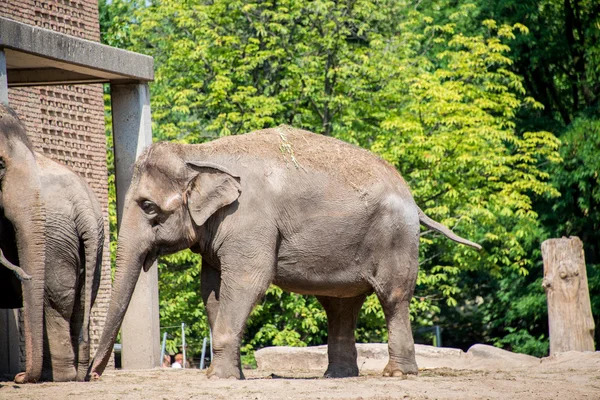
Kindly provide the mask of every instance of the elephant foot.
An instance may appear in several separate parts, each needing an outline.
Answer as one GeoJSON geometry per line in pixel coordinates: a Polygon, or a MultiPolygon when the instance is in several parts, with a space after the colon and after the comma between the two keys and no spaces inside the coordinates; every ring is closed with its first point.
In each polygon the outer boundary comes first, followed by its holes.
{"type": "Polygon", "coordinates": [[[216,365],[213,362],[210,366],[207,371],[207,377],[210,379],[245,379],[243,374],[239,368],[233,365],[226,366],[216,365]]]}
{"type": "Polygon", "coordinates": [[[418,368],[416,362],[412,362],[403,364],[398,363],[394,361],[390,360],[386,366],[383,372],[383,377],[404,377],[407,375],[414,375],[418,374],[418,368]]]}
{"type": "Polygon", "coordinates": [[[352,365],[346,364],[329,364],[329,365],[324,375],[325,378],[336,378],[355,377],[359,375],[359,371],[356,364],[352,365]]]}
{"type": "Polygon", "coordinates": [[[33,383],[37,382],[38,380],[39,379],[35,379],[25,372],[21,372],[16,375],[14,379],[14,382],[18,384],[33,383]]]}
{"type": "Polygon", "coordinates": [[[56,367],[52,372],[52,376],[47,380],[50,380],[54,382],[63,382],[76,381],[77,379],[77,372],[75,368],[71,367],[63,370],[59,370],[57,371],[56,367]]]}
{"type": "Polygon", "coordinates": [[[87,372],[88,368],[80,368],[77,370],[76,381],[77,381],[81,382],[86,380],[87,376],[87,372]]]}

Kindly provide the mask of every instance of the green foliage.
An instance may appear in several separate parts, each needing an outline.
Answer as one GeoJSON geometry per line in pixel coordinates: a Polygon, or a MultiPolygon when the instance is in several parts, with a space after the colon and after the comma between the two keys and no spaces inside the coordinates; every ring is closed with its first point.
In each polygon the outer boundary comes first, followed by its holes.
{"type": "Polygon", "coordinates": [[[558,233],[566,236],[579,235],[586,247],[587,262],[593,264],[600,263],[600,121],[593,117],[580,117],[573,122],[561,136],[562,143],[561,154],[564,162],[552,170],[552,181],[560,190],[562,196],[552,203],[552,212],[546,213],[543,218],[546,224],[554,226],[558,233]]]}
{"type": "MultiPolygon", "coordinates": [[[[531,32],[527,35],[519,35],[510,42],[511,49],[512,70],[522,76],[525,88],[545,106],[541,110],[520,110],[517,125],[521,129],[538,129],[542,127],[553,131],[561,140],[560,154],[564,162],[560,164],[540,164],[540,169],[552,176],[552,184],[561,194],[560,198],[549,200],[537,199],[533,209],[540,215],[543,226],[543,237],[579,236],[584,244],[593,314],[596,318],[596,327],[600,322],[600,288],[598,281],[600,253],[598,231],[600,221],[598,195],[598,177],[600,150],[597,133],[598,127],[598,95],[600,87],[599,63],[600,48],[598,39],[600,35],[600,2],[583,0],[523,2],[510,0],[477,1],[478,19],[493,18],[502,23],[511,24],[517,22],[525,24],[531,32]]],[[[523,295],[520,285],[507,285],[511,293],[512,302],[519,302],[519,297],[523,295]]],[[[530,333],[534,338],[547,334],[547,327],[532,324],[530,333]]],[[[531,273],[538,277],[542,275],[542,268],[539,264],[531,273]]],[[[540,259],[537,253],[530,250],[530,259],[540,259]]],[[[600,338],[597,329],[596,344],[600,338]]],[[[546,318],[545,307],[542,317],[546,318]]]]}
{"type": "MultiPolygon", "coordinates": [[[[548,182],[549,172],[539,167],[559,162],[558,141],[551,132],[523,128],[519,118],[525,113],[538,114],[543,106],[528,95],[524,79],[514,72],[509,46],[529,31],[519,23],[506,24],[482,18],[473,5],[446,6],[445,2],[428,1],[416,7],[411,2],[393,0],[309,1],[157,0],[148,3],[118,0],[103,5],[103,36],[107,42],[154,56],[156,78],[151,87],[155,138],[193,143],[285,123],[342,139],[369,149],[397,167],[410,185],[418,204],[432,217],[485,246],[481,254],[430,233],[423,234],[416,294],[411,303],[411,316],[415,325],[452,324],[451,316],[481,316],[482,339],[526,351],[539,351],[519,325],[521,316],[530,317],[529,304],[539,305],[538,291],[533,304],[525,300],[514,316],[501,315],[511,300],[502,298],[502,289],[511,289],[511,279],[526,295],[531,279],[527,274],[536,264],[540,240],[543,236],[533,199],[554,198],[559,194],[548,182]]],[[[326,317],[315,298],[285,293],[272,286],[251,315],[244,341],[244,351],[271,344],[299,346],[326,342],[326,317]]],[[[208,329],[198,293],[200,263],[192,254],[183,253],[160,260],[161,326],[189,323],[195,348],[208,329]]],[[[370,295],[363,308],[356,333],[358,341],[387,341],[384,315],[375,296],[370,295]]]]}
{"type": "Polygon", "coordinates": [[[162,332],[167,331],[167,352],[173,354],[181,351],[182,342],[181,323],[185,323],[186,349],[188,357],[200,355],[204,336],[209,338],[209,328],[200,293],[200,283],[201,261],[198,255],[188,250],[160,258],[159,263],[159,309],[162,332]]]}
{"type": "MultiPolygon", "coordinates": [[[[552,182],[561,192],[561,197],[552,202],[541,204],[540,208],[547,211],[542,215],[542,220],[555,237],[568,236],[579,236],[584,245],[591,302],[596,326],[600,326],[600,121],[597,115],[577,117],[561,136],[562,144],[561,155],[565,162],[551,170],[552,182]]],[[[596,343],[600,343],[600,334],[597,328],[596,333],[596,343]]]]}
{"type": "Polygon", "coordinates": [[[134,14],[135,10],[145,4],[143,0],[98,0],[99,14],[99,19],[101,38],[101,43],[120,48],[126,48],[132,45],[129,39],[128,39],[132,28],[135,29],[135,25],[134,14]]]}
{"type": "Polygon", "coordinates": [[[540,114],[527,114],[528,123],[550,127],[565,126],[572,122],[579,112],[590,107],[596,108],[600,86],[600,49],[597,42],[600,37],[600,3],[593,0],[548,0],[524,2],[516,0],[477,1],[480,18],[493,18],[504,23],[524,23],[529,29],[531,34],[515,38],[511,43],[513,50],[514,70],[524,77],[528,91],[545,106],[540,114]]]}
{"type": "Polygon", "coordinates": [[[466,236],[480,241],[487,250],[480,255],[442,239],[425,236],[422,242],[422,263],[416,295],[426,298],[436,294],[450,305],[457,305],[454,295],[461,290],[457,279],[461,270],[477,268],[501,274],[507,267],[525,275],[531,264],[525,246],[535,238],[537,216],[532,210],[531,195],[556,196],[557,192],[543,181],[549,176],[536,169],[541,160],[558,161],[556,139],[548,132],[526,132],[517,136],[513,119],[519,108],[539,105],[529,98],[521,97],[524,92],[520,78],[506,69],[510,62],[505,53],[509,50],[501,41],[502,37],[512,37],[512,27],[502,26],[497,29],[488,21],[490,29],[488,36],[467,37],[453,31],[452,24],[441,27],[425,25],[422,35],[415,35],[418,26],[411,26],[405,36],[398,37],[398,43],[408,43],[413,36],[421,42],[429,39],[436,42],[440,51],[431,50],[422,54],[419,46],[415,51],[405,50],[407,58],[396,59],[383,52],[384,59],[372,59],[374,65],[384,65],[376,71],[387,77],[387,83],[377,95],[382,97],[383,118],[378,124],[379,130],[370,148],[403,171],[417,201],[425,212],[466,236]]]}
{"type": "Polygon", "coordinates": [[[112,118],[110,96],[108,85],[105,85],[104,92],[105,129],[107,144],[108,199],[109,240],[109,245],[111,269],[114,278],[114,272],[116,260],[117,230],[116,194],[114,154],[113,146],[112,125],[112,118]]]}
{"type": "Polygon", "coordinates": [[[248,335],[245,350],[264,346],[264,342],[284,346],[303,346],[323,343],[327,335],[326,314],[314,297],[310,297],[284,292],[279,287],[271,286],[268,290],[263,300],[253,311],[247,328],[248,332],[254,334],[248,335]]]}
{"type": "Polygon", "coordinates": [[[515,328],[509,327],[506,329],[509,333],[501,339],[495,343],[499,347],[506,347],[513,352],[529,354],[538,357],[546,357],[549,353],[549,344],[547,338],[543,334],[538,337],[535,337],[530,334],[528,330],[522,329],[517,331],[515,328]]]}

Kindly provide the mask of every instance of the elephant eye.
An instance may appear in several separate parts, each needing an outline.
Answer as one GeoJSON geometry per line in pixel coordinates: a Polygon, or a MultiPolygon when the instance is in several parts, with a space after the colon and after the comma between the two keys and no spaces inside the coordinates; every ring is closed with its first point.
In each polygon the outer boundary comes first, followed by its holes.
{"type": "Polygon", "coordinates": [[[147,215],[152,216],[158,214],[159,210],[158,206],[154,203],[152,201],[146,200],[140,203],[142,204],[140,205],[142,209],[147,215]]]}

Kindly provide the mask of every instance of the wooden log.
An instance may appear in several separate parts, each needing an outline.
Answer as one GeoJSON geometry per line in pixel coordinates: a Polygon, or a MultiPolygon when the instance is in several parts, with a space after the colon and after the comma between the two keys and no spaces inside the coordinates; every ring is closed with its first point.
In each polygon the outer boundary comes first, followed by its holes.
{"type": "Polygon", "coordinates": [[[595,326],[591,310],[585,261],[582,241],[577,237],[564,238],[558,239],[552,239],[544,241],[541,246],[544,265],[544,276],[542,284],[546,292],[547,298],[549,325],[550,355],[561,352],[570,351],[594,351],[594,334],[595,326]]]}

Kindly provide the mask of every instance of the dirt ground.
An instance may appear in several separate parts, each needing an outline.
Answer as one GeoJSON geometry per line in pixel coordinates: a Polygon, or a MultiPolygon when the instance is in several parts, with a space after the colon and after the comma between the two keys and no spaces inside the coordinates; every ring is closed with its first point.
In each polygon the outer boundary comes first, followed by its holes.
{"type": "Polygon", "coordinates": [[[459,370],[444,368],[421,371],[419,375],[406,378],[385,378],[375,375],[364,375],[356,378],[334,379],[323,379],[315,372],[296,373],[280,376],[254,370],[245,371],[247,379],[243,381],[207,379],[204,371],[163,369],[145,370],[126,370],[107,371],[98,382],[48,383],[17,385],[11,382],[0,382],[0,399],[98,399],[102,400],[123,399],[217,399],[233,400],[238,399],[453,399],[600,399],[600,366],[596,359],[591,362],[583,357],[566,363],[550,363],[533,368],[505,371],[459,370]]]}

